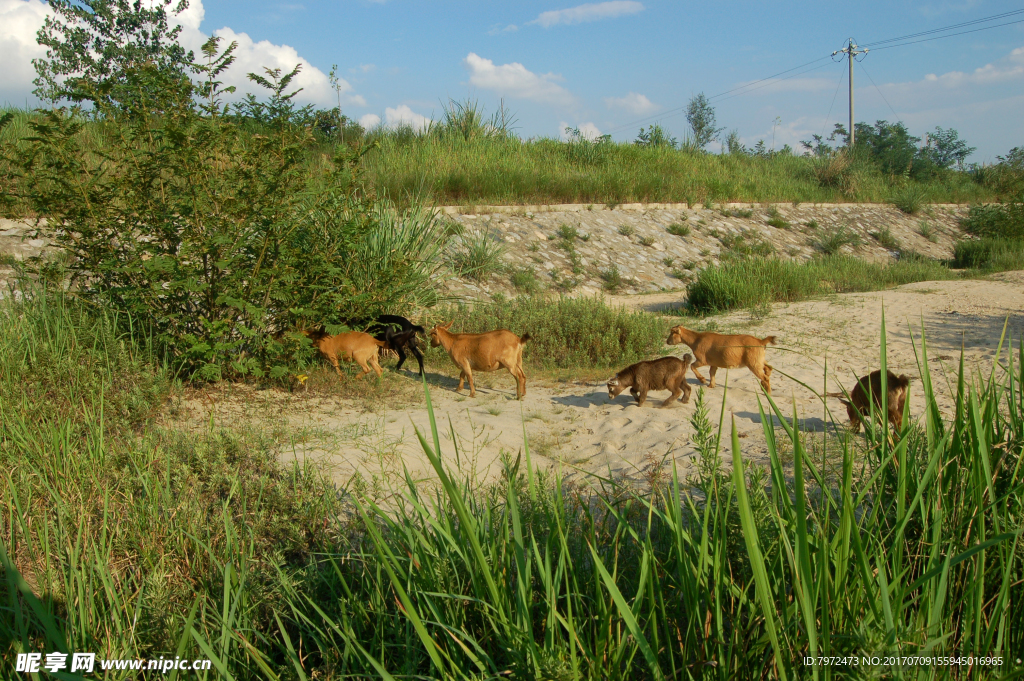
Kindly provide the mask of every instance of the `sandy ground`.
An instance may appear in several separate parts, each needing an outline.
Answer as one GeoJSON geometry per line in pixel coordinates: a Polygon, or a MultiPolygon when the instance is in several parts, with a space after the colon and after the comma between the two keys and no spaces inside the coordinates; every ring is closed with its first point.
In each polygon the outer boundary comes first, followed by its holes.
{"type": "MultiPolygon", "coordinates": [[[[853,386],[855,378],[879,367],[879,328],[884,310],[888,334],[888,363],[894,372],[919,376],[913,343],[920,345],[922,323],[926,334],[934,382],[940,393],[940,407],[948,410],[961,346],[970,371],[989,372],[1007,319],[1014,338],[1024,333],[1024,272],[1012,272],[981,280],[957,282],[922,282],[883,292],[837,295],[826,300],[776,305],[767,317],[753,320],[746,311],[713,319],[718,331],[778,336],[778,345],[767,349],[768,362],[774,366],[773,396],[788,414],[795,404],[804,429],[817,432],[833,428],[825,403],[843,429],[846,412],[834,398],[822,402],[819,394],[853,386]]],[[[525,427],[534,463],[562,467],[569,475],[596,474],[641,479],[673,459],[684,473],[694,465],[690,421],[694,404],[657,408],[667,393],[653,392],[642,409],[626,393],[609,402],[603,372],[571,377],[528,377],[528,394],[522,403],[515,401],[514,380],[506,372],[478,375],[476,399],[454,392],[457,374],[452,365],[442,365],[427,371],[444,460],[480,480],[497,475],[503,453],[514,458],[523,448],[525,427]]],[[[243,385],[222,386],[179,397],[167,414],[168,425],[198,430],[214,426],[263,429],[286,444],[282,461],[310,459],[326,464],[339,484],[349,480],[355,471],[372,480],[407,469],[416,477],[433,477],[414,430],[430,434],[422,388],[417,375],[404,372],[386,376],[385,387],[374,399],[365,385],[356,398],[314,392],[259,391],[243,385]]],[[[767,457],[758,405],[758,383],[748,370],[719,371],[719,386],[706,392],[713,422],[717,423],[724,395],[726,419],[735,417],[745,460],[763,463],[767,457]]],[[[681,293],[614,298],[613,302],[654,310],[679,304],[681,293]]],[[[917,420],[922,412],[920,381],[911,383],[911,416],[917,420]]],[[[318,381],[338,381],[338,377],[325,372],[318,381]]],[[[671,349],[677,356],[688,350],[683,345],[671,349]]],[[[695,399],[698,382],[690,373],[695,399]]]]}

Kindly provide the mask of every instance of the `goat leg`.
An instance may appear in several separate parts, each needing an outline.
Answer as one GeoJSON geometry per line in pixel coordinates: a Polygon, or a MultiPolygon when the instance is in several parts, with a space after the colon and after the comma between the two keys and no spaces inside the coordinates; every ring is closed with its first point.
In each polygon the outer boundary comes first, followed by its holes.
{"type": "Polygon", "coordinates": [[[419,375],[423,376],[424,371],[423,360],[423,355],[414,342],[410,347],[410,350],[417,360],[419,365],[419,375]]]}
{"type": "Polygon", "coordinates": [[[677,387],[673,391],[671,395],[660,405],[660,408],[666,408],[673,405],[671,404],[680,396],[682,392],[682,388],[677,387]]]}
{"type": "Polygon", "coordinates": [[[402,366],[406,360],[406,355],[402,347],[398,346],[393,349],[398,353],[399,360],[395,368],[395,372],[400,371],[402,366]]]}
{"type": "Polygon", "coordinates": [[[695,362],[690,368],[696,378],[697,378],[701,385],[707,385],[708,383],[707,381],[701,373],[697,371],[698,366],[705,366],[702,364],[698,364],[695,362]]]}
{"type": "Polygon", "coordinates": [[[710,366],[709,371],[710,382],[708,387],[712,389],[716,387],[715,380],[716,374],[718,367],[714,366],[710,366]]]}

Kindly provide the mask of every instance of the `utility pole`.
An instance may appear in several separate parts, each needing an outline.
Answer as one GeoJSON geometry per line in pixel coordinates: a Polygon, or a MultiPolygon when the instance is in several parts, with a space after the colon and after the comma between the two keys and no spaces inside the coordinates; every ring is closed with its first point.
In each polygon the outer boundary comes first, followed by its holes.
{"type": "Polygon", "coordinates": [[[855,140],[854,119],[854,77],[853,61],[855,56],[868,53],[869,49],[858,50],[858,46],[851,37],[846,48],[831,53],[834,58],[837,54],[846,54],[849,64],[849,139],[848,148],[853,149],[855,140]]]}

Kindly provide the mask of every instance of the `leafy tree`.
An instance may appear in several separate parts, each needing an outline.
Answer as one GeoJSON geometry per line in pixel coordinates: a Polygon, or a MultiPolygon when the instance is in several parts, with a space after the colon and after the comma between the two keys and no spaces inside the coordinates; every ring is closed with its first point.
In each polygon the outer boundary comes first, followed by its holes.
{"type": "MultiPolygon", "coordinates": [[[[54,235],[67,257],[59,263],[37,265],[38,275],[71,286],[76,295],[146,327],[175,368],[204,379],[245,375],[283,378],[311,353],[307,340],[288,331],[297,325],[326,324],[330,330],[350,320],[413,305],[431,305],[437,300],[433,285],[443,241],[435,218],[425,212],[401,216],[359,192],[360,153],[346,150],[329,162],[327,178],[307,173],[302,163],[313,133],[300,125],[272,125],[260,135],[250,135],[222,105],[221,75],[233,62],[234,43],[222,52],[216,39],[204,45],[202,63],[173,43],[176,32],[166,30],[166,2],[145,10],[138,4],[90,0],[88,17],[65,5],[50,51],[56,57],[36,63],[41,82],[50,83],[52,97],[74,96],[93,103],[104,117],[104,138],[83,133],[85,123],[78,109],[56,108],[39,112],[19,154],[10,140],[0,147],[0,159],[14,159],[22,201],[63,228],[54,235]],[[92,44],[84,37],[91,30],[108,37],[106,66],[69,58],[92,44]],[[139,62],[137,45],[150,46],[151,60],[139,62]]],[[[291,74],[267,73],[273,96],[264,107],[277,122],[289,118],[292,94],[286,94],[291,74]]]]}
{"type": "Polygon", "coordinates": [[[934,132],[927,135],[927,142],[923,151],[939,168],[950,168],[954,166],[963,171],[966,158],[977,149],[968,146],[965,141],[960,139],[958,133],[955,129],[944,130],[940,127],[936,127],[934,132]]]}
{"type": "Polygon", "coordinates": [[[725,144],[725,149],[727,153],[737,155],[749,154],[749,150],[742,144],[738,130],[733,129],[727,136],[725,144]]]}
{"type": "Polygon", "coordinates": [[[692,131],[694,145],[701,150],[713,140],[717,139],[719,135],[725,128],[716,127],[716,113],[709,100],[703,93],[699,94],[691,98],[687,106],[686,117],[692,131]]]}
{"type": "Polygon", "coordinates": [[[265,68],[266,77],[253,73],[246,74],[249,80],[269,90],[271,95],[267,102],[260,101],[251,93],[247,94],[244,100],[233,107],[241,116],[249,118],[261,124],[283,125],[300,122],[313,116],[313,105],[298,108],[293,100],[304,88],[300,88],[289,93],[285,93],[292,81],[301,71],[302,65],[297,64],[291,71],[283,75],[280,68],[273,69],[265,68]]]}
{"type": "Polygon", "coordinates": [[[167,16],[168,7],[179,13],[187,7],[187,0],[155,0],[145,3],[139,0],[51,0],[48,4],[51,11],[37,35],[38,43],[47,48],[46,58],[33,60],[37,73],[35,94],[44,101],[55,103],[65,100],[91,103],[101,110],[118,109],[127,112],[163,110],[181,100],[181,94],[192,89],[189,73],[193,68],[193,55],[176,42],[182,27],[170,27],[167,16]],[[147,74],[144,79],[137,77],[142,71],[147,74]]]}
{"type": "Polygon", "coordinates": [[[637,137],[634,142],[637,146],[657,148],[668,147],[673,149],[677,147],[678,143],[677,139],[673,137],[659,124],[655,123],[646,129],[641,127],[637,137]]]}

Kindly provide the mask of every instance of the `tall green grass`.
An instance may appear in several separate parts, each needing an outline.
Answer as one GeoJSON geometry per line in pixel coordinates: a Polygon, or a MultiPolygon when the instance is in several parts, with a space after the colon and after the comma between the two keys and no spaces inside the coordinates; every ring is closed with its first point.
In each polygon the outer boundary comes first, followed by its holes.
{"type": "Polygon", "coordinates": [[[476,333],[504,327],[519,335],[529,332],[531,338],[524,352],[524,361],[532,366],[548,368],[601,367],[623,366],[656,355],[663,348],[669,324],[656,316],[622,307],[611,307],[600,298],[551,298],[527,295],[468,306],[459,304],[436,312],[443,321],[455,321],[451,331],[476,333]]]}
{"type": "MultiPolygon", "coordinates": [[[[842,161],[841,181],[821,172],[821,159],[789,155],[762,157],[739,154],[707,154],[661,146],[642,146],[626,143],[522,139],[506,134],[490,134],[503,129],[500,121],[481,126],[480,111],[453,112],[481,134],[463,135],[460,123],[446,123],[420,135],[410,129],[374,131],[354,144],[375,145],[363,158],[365,189],[370,193],[388,197],[402,205],[423,203],[439,205],[573,203],[614,204],[629,202],[687,202],[693,205],[713,201],[768,202],[889,202],[894,192],[892,179],[871,164],[842,161]]],[[[986,202],[994,199],[994,190],[973,180],[969,173],[949,171],[910,186],[918,202],[986,202]]],[[[305,155],[304,168],[310,177],[326,176],[329,166],[326,160],[343,147],[335,140],[312,134],[305,155]]],[[[32,113],[14,109],[15,120],[0,133],[0,143],[24,138],[32,113]]],[[[102,121],[86,121],[85,133],[99,147],[107,132],[102,121]]]]}
{"type": "MultiPolygon", "coordinates": [[[[943,418],[922,341],[920,417],[893,435],[868,424],[866,438],[802,434],[796,416],[763,395],[761,420],[769,449],[766,471],[744,462],[735,426],[694,417],[695,440],[716,460],[723,430],[730,437],[731,474],[711,464],[694,481],[683,480],[673,467],[641,489],[609,478],[576,483],[533,467],[528,449],[508,455],[499,481],[486,486],[462,476],[456,438],[442,440],[434,415],[419,440],[437,478],[436,485],[396,478],[383,496],[333,489],[311,468],[278,469],[272,447],[216,433],[186,438],[151,427],[110,438],[113,421],[102,409],[69,412],[81,436],[67,436],[61,423],[23,418],[41,398],[27,394],[0,415],[1,516],[0,642],[5,661],[20,651],[95,651],[106,657],[171,656],[212,659],[218,679],[377,678],[497,679],[838,678],[859,677],[1012,678],[1023,670],[1015,660],[1024,646],[1022,449],[1024,445],[1024,347],[998,355],[991,372],[973,377],[962,363],[952,386],[955,407],[943,418]],[[949,655],[999,656],[1001,664],[952,668],[804,667],[804,656],[949,655]]],[[[21,379],[9,370],[47,371],[21,363],[33,344],[51,337],[78,338],[94,322],[34,299],[0,318],[0,379],[10,391],[21,379]]],[[[122,343],[83,342],[58,343],[52,360],[93,360],[108,376],[131,370],[133,358],[113,352],[122,343]]],[[[882,326],[880,360],[885,370],[885,330],[882,326]]]]}
{"type": "Polygon", "coordinates": [[[961,276],[938,261],[920,257],[905,257],[888,264],[875,263],[846,255],[826,255],[804,262],[779,259],[746,259],[730,261],[704,268],[688,287],[688,303],[692,311],[703,314],[746,308],[758,308],[776,302],[795,302],[826,294],[871,291],[919,281],[956,279],[961,276]]]}

